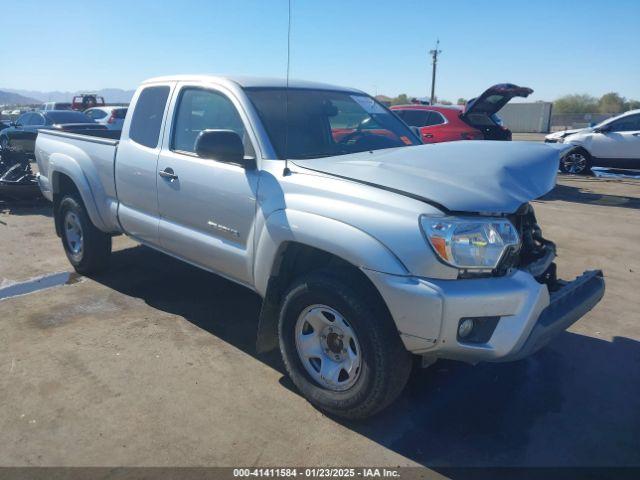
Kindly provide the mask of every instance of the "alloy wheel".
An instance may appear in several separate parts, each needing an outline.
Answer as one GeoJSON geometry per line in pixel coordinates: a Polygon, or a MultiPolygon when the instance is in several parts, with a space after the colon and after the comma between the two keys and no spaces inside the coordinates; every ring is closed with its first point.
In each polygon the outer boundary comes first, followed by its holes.
{"type": "Polygon", "coordinates": [[[587,167],[587,158],[583,153],[579,152],[571,152],[565,156],[562,160],[563,165],[564,169],[567,173],[577,174],[581,173],[585,171],[587,167]]]}

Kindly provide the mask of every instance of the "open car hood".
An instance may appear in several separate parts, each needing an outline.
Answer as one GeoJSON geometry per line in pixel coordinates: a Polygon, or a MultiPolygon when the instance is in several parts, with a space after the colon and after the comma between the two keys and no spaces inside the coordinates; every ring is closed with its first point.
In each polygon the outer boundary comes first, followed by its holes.
{"type": "Polygon", "coordinates": [[[489,116],[495,114],[509,102],[513,97],[528,97],[533,91],[531,88],[518,86],[513,84],[506,83],[495,85],[489,88],[476,98],[469,100],[466,105],[465,110],[462,116],[477,114],[484,114],[489,116]]]}
{"type": "Polygon", "coordinates": [[[571,147],[561,144],[549,144],[533,142],[469,141],[454,142],[404,147],[315,159],[293,160],[294,165],[380,188],[424,201],[446,212],[467,212],[514,213],[522,204],[546,194],[554,187],[561,154],[571,147]]]}

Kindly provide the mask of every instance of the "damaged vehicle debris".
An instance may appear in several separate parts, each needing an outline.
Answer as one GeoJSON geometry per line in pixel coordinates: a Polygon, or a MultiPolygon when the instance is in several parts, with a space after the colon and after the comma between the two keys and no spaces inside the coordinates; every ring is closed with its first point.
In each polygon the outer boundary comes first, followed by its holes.
{"type": "Polygon", "coordinates": [[[41,194],[35,175],[32,170],[31,164],[28,158],[24,156],[14,155],[4,149],[0,151],[0,198],[4,198],[17,200],[21,200],[41,198],[41,194]]]}

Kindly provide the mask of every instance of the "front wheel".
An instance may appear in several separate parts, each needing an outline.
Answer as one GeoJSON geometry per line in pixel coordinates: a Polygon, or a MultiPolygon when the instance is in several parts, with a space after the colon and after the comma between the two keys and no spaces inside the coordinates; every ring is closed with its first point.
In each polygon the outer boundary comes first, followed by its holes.
{"type": "Polygon", "coordinates": [[[411,356],[404,347],[392,319],[379,299],[366,288],[358,288],[357,282],[348,282],[330,272],[313,272],[300,279],[288,290],[282,305],[279,322],[280,349],[287,370],[293,382],[310,402],[319,408],[337,416],[350,419],[365,418],[378,412],[394,401],[404,388],[411,369],[411,356]]]}
{"type": "Polygon", "coordinates": [[[80,198],[74,195],[67,195],[61,201],[56,214],[56,221],[60,222],[61,239],[67,258],[78,273],[84,274],[95,273],[106,268],[108,264],[111,251],[111,236],[101,231],[93,225],[80,198]]]}
{"type": "Polygon", "coordinates": [[[581,148],[577,148],[568,152],[568,153],[561,158],[560,163],[560,169],[562,173],[579,174],[588,174],[591,170],[591,156],[587,151],[581,148]]]}

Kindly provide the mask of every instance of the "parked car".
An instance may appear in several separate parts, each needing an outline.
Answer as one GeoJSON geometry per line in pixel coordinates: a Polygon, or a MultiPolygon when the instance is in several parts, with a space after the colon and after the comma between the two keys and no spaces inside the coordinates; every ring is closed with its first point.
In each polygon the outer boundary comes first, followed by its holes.
{"type": "Polygon", "coordinates": [[[461,107],[451,106],[409,105],[391,106],[392,110],[410,126],[418,128],[423,143],[433,143],[446,142],[460,140],[481,140],[485,138],[482,132],[472,127],[460,118],[463,111],[461,107]]]}
{"type": "Polygon", "coordinates": [[[586,174],[595,166],[630,169],[640,169],[640,110],[632,110],[615,117],[608,119],[593,127],[577,130],[558,132],[548,135],[544,140],[549,143],[563,143],[574,147],[560,160],[560,170],[565,173],[586,174]]]}
{"type": "Polygon", "coordinates": [[[43,104],[41,109],[44,111],[57,110],[71,110],[72,108],[72,104],[68,102],[47,102],[43,104]]]}
{"type": "Polygon", "coordinates": [[[127,110],[127,107],[95,107],[84,111],[83,113],[97,123],[103,125],[112,130],[121,130],[123,125],[127,110]]]}
{"type": "Polygon", "coordinates": [[[100,106],[104,106],[105,104],[104,98],[95,94],[84,93],[74,96],[72,101],[71,108],[74,110],[83,111],[89,108],[100,106]]]}
{"type": "Polygon", "coordinates": [[[364,418],[389,405],[404,388],[415,353],[426,366],[441,358],[478,362],[516,360],[536,351],[596,305],[605,291],[601,271],[587,272],[570,283],[556,279],[555,244],[543,238],[530,202],[554,188],[562,146],[519,142],[457,142],[422,146],[409,127],[374,99],[359,90],[306,82],[290,82],[246,78],[238,79],[207,76],[175,76],[148,80],[137,89],[122,131],[105,131],[112,139],[43,130],[35,141],[41,191],[54,205],[55,227],[71,265],[83,275],[108,267],[112,235],[124,233],[142,243],[252,289],[264,299],[258,327],[258,351],[279,348],[290,378],[308,400],[323,410],[348,418],[364,418]]]}
{"type": "Polygon", "coordinates": [[[94,130],[107,128],[97,124],[81,112],[69,111],[59,111],[51,110],[43,112],[28,112],[21,115],[7,128],[0,132],[0,146],[4,155],[8,154],[30,157],[34,156],[35,141],[39,131],[43,130],[76,131],[87,129],[94,130]]]}
{"type": "Polygon", "coordinates": [[[511,84],[498,84],[489,88],[478,97],[467,102],[466,107],[416,104],[394,106],[390,108],[408,124],[419,129],[423,143],[435,143],[462,140],[511,140],[512,136],[511,131],[503,125],[496,113],[514,97],[526,97],[532,93],[532,89],[511,84]]]}

